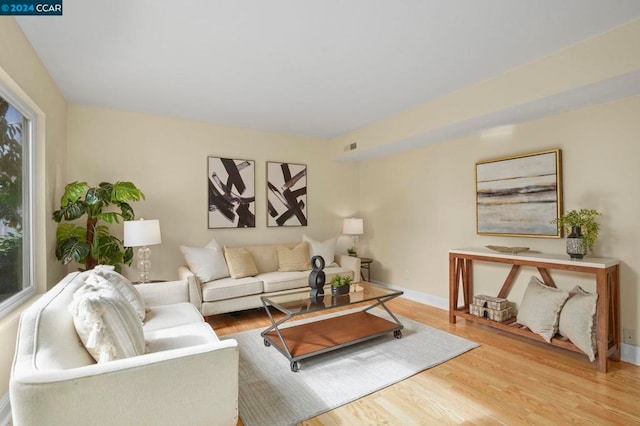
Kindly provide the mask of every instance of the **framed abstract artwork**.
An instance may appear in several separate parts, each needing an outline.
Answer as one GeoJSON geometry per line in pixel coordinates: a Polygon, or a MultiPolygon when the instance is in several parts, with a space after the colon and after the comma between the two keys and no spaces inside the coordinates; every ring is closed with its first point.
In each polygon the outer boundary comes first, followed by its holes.
{"type": "Polygon", "coordinates": [[[267,162],[267,224],[269,227],[292,226],[307,226],[307,166],[302,164],[274,162],[267,162]]]}
{"type": "Polygon", "coordinates": [[[244,160],[214,157],[208,157],[207,171],[208,195],[208,228],[255,228],[255,162],[251,160],[244,160]]]}
{"type": "Polygon", "coordinates": [[[477,233],[481,235],[492,235],[526,237],[561,238],[561,229],[551,222],[559,217],[562,211],[562,191],[561,150],[557,149],[485,161],[476,163],[476,201],[477,233]]]}

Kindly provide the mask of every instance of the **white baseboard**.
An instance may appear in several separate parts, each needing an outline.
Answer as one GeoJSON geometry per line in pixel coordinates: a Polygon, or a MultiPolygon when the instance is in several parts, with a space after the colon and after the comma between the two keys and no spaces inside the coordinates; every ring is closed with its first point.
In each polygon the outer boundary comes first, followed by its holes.
{"type": "MultiPolygon", "coordinates": [[[[449,310],[449,303],[448,298],[442,298],[417,291],[405,288],[384,282],[371,280],[376,284],[405,292],[404,293],[403,297],[410,300],[447,311],[449,310]]],[[[621,361],[627,362],[636,365],[640,366],[640,347],[623,343],[621,345],[621,361]]]]}
{"type": "Polygon", "coordinates": [[[621,360],[627,362],[640,366],[640,347],[628,344],[622,343],[621,346],[621,360]]]}
{"type": "Polygon", "coordinates": [[[428,305],[437,308],[447,311],[449,310],[449,303],[447,298],[443,298],[431,295],[417,291],[398,286],[392,284],[379,281],[372,280],[373,283],[383,286],[387,287],[404,292],[403,297],[410,300],[428,305]]]}
{"type": "Polygon", "coordinates": [[[7,392],[0,400],[0,426],[6,426],[10,423],[11,419],[11,408],[10,404],[9,393],[7,392]]]}

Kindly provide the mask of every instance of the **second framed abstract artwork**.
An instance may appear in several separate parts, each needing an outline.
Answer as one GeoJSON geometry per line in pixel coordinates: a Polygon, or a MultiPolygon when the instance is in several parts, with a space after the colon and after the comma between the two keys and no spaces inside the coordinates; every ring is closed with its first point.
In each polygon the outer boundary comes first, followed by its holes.
{"type": "Polygon", "coordinates": [[[307,166],[303,164],[286,163],[276,162],[267,162],[267,225],[271,227],[294,226],[307,226],[307,166]]]}
{"type": "Polygon", "coordinates": [[[255,162],[251,160],[234,159],[215,157],[207,157],[208,187],[208,228],[255,228],[255,162]]]}

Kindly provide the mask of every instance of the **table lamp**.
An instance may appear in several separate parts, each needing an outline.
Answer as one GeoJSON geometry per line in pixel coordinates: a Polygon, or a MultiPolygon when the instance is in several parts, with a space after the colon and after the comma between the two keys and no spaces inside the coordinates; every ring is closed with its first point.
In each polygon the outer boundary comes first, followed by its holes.
{"type": "Polygon", "coordinates": [[[353,241],[353,252],[357,257],[357,248],[358,236],[363,234],[363,218],[345,218],[343,224],[343,234],[352,235],[353,241]]]}
{"type": "Polygon", "coordinates": [[[135,221],[124,221],[124,241],[123,245],[126,247],[139,247],[138,254],[139,260],[137,266],[140,272],[140,281],[148,284],[151,265],[150,258],[150,248],[147,246],[161,244],[161,235],[160,231],[159,220],[146,220],[142,219],[135,221]]]}

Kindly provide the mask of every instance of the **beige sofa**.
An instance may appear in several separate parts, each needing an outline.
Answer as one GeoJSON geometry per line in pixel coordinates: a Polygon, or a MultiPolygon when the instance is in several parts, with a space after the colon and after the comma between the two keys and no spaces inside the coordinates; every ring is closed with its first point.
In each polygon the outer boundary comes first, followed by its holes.
{"type": "Polygon", "coordinates": [[[238,371],[239,353],[236,341],[231,339],[220,341],[210,326],[204,322],[201,314],[189,301],[189,284],[185,281],[137,285],[136,289],[142,296],[148,309],[142,328],[149,353],[97,364],[83,346],[75,330],[72,316],[68,310],[75,291],[84,284],[83,273],[70,274],[26,310],[21,317],[10,383],[10,399],[14,425],[205,425],[236,425],[238,417],[238,371]]]}
{"type": "MultiPolygon", "coordinates": [[[[196,288],[198,292],[196,300],[191,300],[194,305],[199,306],[203,316],[212,315],[262,307],[261,296],[268,294],[286,294],[306,288],[309,289],[308,282],[310,271],[292,272],[278,272],[279,264],[277,250],[277,245],[294,248],[298,243],[280,244],[246,246],[245,249],[250,252],[259,272],[256,276],[235,279],[228,277],[202,283],[193,272],[186,266],[179,267],[178,274],[180,279],[189,282],[192,288],[196,288]]],[[[356,282],[360,282],[360,258],[344,255],[335,255],[335,266],[326,266],[324,270],[327,284],[337,275],[351,277],[356,282]]]]}

